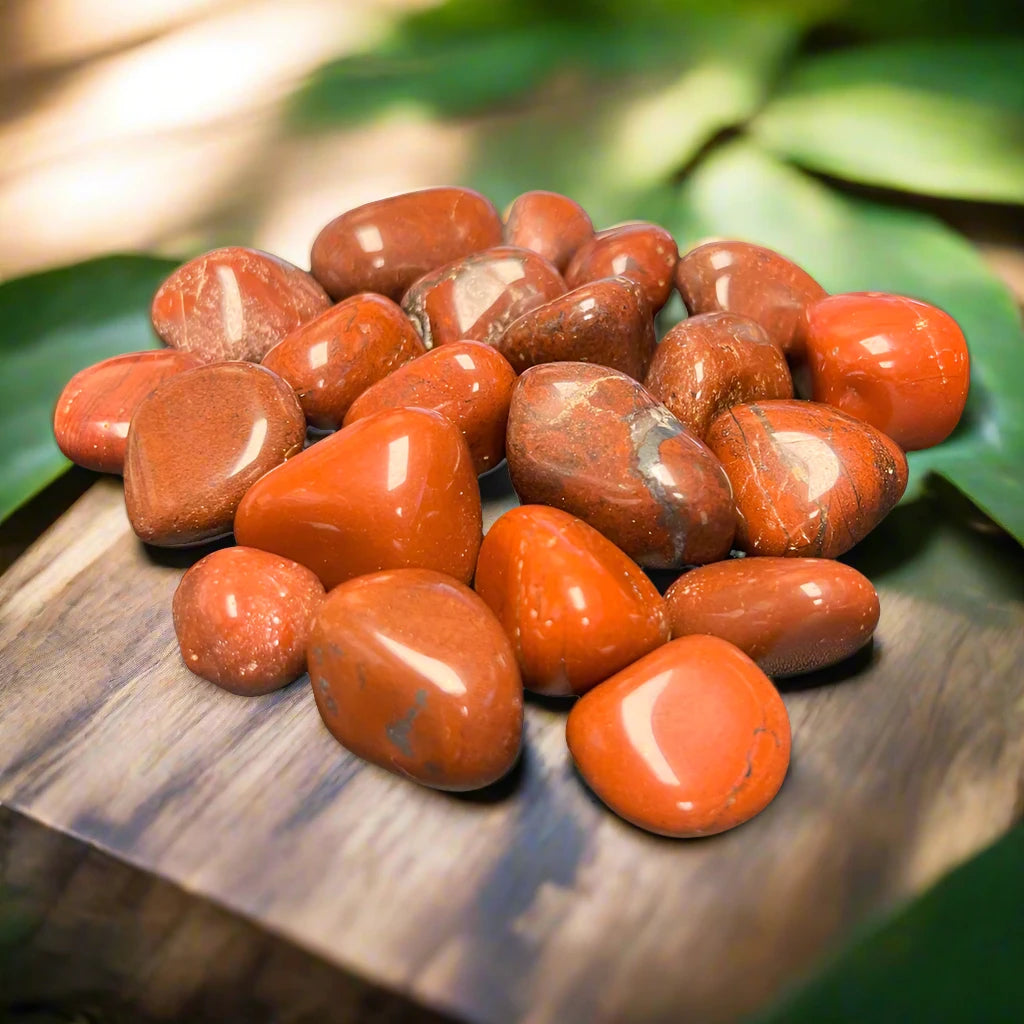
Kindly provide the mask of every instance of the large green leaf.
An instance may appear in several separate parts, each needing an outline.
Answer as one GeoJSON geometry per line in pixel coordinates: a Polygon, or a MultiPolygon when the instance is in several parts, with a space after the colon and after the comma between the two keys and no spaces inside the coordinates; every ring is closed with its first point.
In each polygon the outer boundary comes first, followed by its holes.
{"type": "Polygon", "coordinates": [[[1024,37],[1000,39],[894,43],[834,52],[805,61],[752,125],[752,130],[764,147],[813,169],[855,181],[941,196],[1024,203],[1024,37]]]}
{"type": "Polygon", "coordinates": [[[939,472],[1024,543],[1024,506],[1019,470],[1024,463],[1024,332],[1014,298],[967,241],[939,221],[923,213],[847,197],[739,140],[712,153],[683,184],[665,217],[683,248],[711,235],[744,238],[779,250],[803,265],[830,291],[884,290],[915,296],[944,308],[959,321],[968,340],[972,359],[972,385],[966,413],[959,427],[945,444],[910,455],[911,479],[907,499],[917,496],[928,471],[939,472]]]}
{"type": "Polygon", "coordinates": [[[68,466],[52,438],[52,412],[63,386],[76,371],[113,355],[158,345],[147,316],[153,291],[176,265],[168,260],[139,256],[113,256],[0,283],[0,433],[4,440],[0,474],[0,520],[55,478],[68,466]]]}

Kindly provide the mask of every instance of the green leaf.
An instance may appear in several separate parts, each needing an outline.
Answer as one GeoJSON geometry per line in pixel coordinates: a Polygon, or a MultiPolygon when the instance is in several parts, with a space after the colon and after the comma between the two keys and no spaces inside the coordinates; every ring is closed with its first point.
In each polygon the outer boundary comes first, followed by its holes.
{"type": "Polygon", "coordinates": [[[0,520],[62,473],[69,464],[56,447],[52,432],[52,411],[63,387],[75,372],[112,355],[159,346],[148,320],[149,303],[158,285],[177,265],[172,261],[140,256],[112,256],[0,283],[0,434],[5,439],[0,464],[0,520]]]}
{"type": "Polygon", "coordinates": [[[1007,39],[893,43],[827,54],[805,61],[752,125],[754,135],[767,149],[812,169],[854,181],[933,195],[1024,204],[1024,37],[1007,39]]]}
{"type": "Polygon", "coordinates": [[[675,231],[682,250],[709,236],[742,238],[777,249],[805,267],[830,291],[882,290],[917,297],[945,309],[962,325],[972,358],[971,391],[963,420],[948,441],[934,448],[910,454],[911,478],[906,501],[919,495],[927,472],[939,472],[1024,543],[1024,509],[1019,478],[1024,461],[1024,332],[1013,296],[967,241],[939,221],[923,213],[848,197],[765,154],[747,142],[736,141],[712,153],[681,186],[674,209],[666,212],[667,225],[675,231]]]}

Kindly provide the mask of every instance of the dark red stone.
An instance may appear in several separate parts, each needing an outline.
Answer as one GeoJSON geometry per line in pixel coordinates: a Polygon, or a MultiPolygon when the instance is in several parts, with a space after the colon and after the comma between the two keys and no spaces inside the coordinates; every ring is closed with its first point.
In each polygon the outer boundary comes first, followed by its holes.
{"type": "Polygon", "coordinates": [[[505,244],[533,250],[552,263],[560,273],[564,273],[569,262],[579,247],[593,237],[594,231],[590,218],[580,205],[566,196],[548,191],[539,190],[526,192],[517,197],[511,205],[505,219],[503,238],[505,244]]]}

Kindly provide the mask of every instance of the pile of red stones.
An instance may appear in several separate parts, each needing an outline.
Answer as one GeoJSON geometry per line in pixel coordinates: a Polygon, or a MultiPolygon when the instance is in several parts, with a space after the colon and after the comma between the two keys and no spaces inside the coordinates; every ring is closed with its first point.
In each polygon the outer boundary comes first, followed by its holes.
{"type": "Polygon", "coordinates": [[[183,575],[172,612],[184,664],[234,694],[264,694],[308,672],[317,706],[332,735],[358,756],[431,787],[464,791],[496,782],[516,763],[522,741],[523,691],[580,698],[568,713],[567,743],[582,777],[613,811],[643,828],[670,836],[710,835],[746,821],[770,803],[788,770],[791,734],[784,704],[769,678],[818,669],[851,655],[870,639],[880,615],[877,594],[862,574],[834,560],[863,538],[897,503],[908,481],[905,451],[939,443],[958,423],[968,392],[968,353],[957,324],[935,306],[886,293],[828,295],[809,275],[778,253],[741,241],[710,241],[681,256],[669,231],[637,221],[595,233],[587,214],[571,199],[545,191],[522,194],[503,219],[483,196],[462,188],[438,188],[385,199],[342,214],[323,229],[312,248],[312,273],[245,247],[215,250],[181,266],[160,287],[151,306],[154,329],[169,348],[120,356],[76,374],[58,401],[54,429],[62,451],[82,466],[123,475],[128,516],[140,539],[159,546],[198,545],[233,532],[238,545],[209,553],[183,575]],[[483,536],[479,476],[505,459],[520,501],[483,536]],[[655,318],[675,285],[690,315],[656,341],[655,318]],[[663,598],[641,567],[680,572],[663,598]],[[794,400],[793,374],[808,381],[812,400],[794,400]]]}

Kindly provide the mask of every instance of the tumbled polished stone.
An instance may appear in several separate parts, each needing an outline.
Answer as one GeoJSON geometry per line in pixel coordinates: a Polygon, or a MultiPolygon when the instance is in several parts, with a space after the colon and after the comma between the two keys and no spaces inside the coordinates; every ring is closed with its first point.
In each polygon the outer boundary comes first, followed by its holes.
{"type": "Polygon", "coordinates": [[[565,283],[552,265],[533,251],[507,246],[498,246],[465,257],[421,277],[408,290],[402,300],[402,307],[416,324],[428,349],[463,338],[496,344],[509,324],[532,309],[565,292],[565,283]]]}
{"type": "Polygon", "coordinates": [[[480,474],[494,467],[504,458],[506,425],[515,373],[504,358],[491,346],[476,341],[456,341],[432,350],[404,365],[366,390],[350,407],[344,421],[346,425],[387,408],[414,407],[432,409],[442,414],[460,429],[468,445],[476,473],[480,474]]]}
{"type": "Polygon", "coordinates": [[[680,256],[675,275],[676,285],[690,314],[730,312],[754,319],[764,328],[770,339],[789,356],[800,357],[803,352],[803,340],[800,328],[804,307],[826,295],[825,290],[799,266],[773,250],[741,241],[720,240],[705,243],[680,256]]]}
{"type": "Polygon", "coordinates": [[[501,244],[502,228],[500,216],[488,199],[471,189],[444,186],[407,193],[375,201],[347,211],[327,224],[315,239],[311,254],[312,273],[336,301],[361,292],[378,293],[398,301],[413,282],[429,271],[477,251],[501,244]]]}
{"type": "Polygon", "coordinates": [[[237,546],[218,550],[202,558],[186,572],[174,594],[172,608],[175,631],[184,665],[192,672],[233,693],[247,696],[265,694],[291,683],[306,671],[306,646],[317,613],[326,591],[312,571],[290,560],[251,548],[237,546]]]}
{"type": "Polygon", "coordinates": [[[737,515],[736,547],[752,555],[839,557],[870,532],[896,504],[906,488],[908,468],[904,454],[892,440],[874,428],[831,407],[804,401],[768,401],[736,406],[715,418],[706,441],[721,461],[735,494],[737,515]]]}
{"type": "Polygon", "coordinates": [[[424,353],[425,349],[416,329],[398,305],[381,295],[363,294],[344,300],[290,333],[263,357],[263,364],[284,378],[296,391],[309,424],[320,429],[339,428],[352,402],[369,387],[409,360],[424,353]]]}
{"type": "Polygon", "coordinates": [[[538,363],[560,361],[581,361],[614,368],[641,380],[657,344],[653,316],[640,286],[629,278],[617,277],[598,280],[578,287],[540,306],[514,321],[495,344],[518,374],[538,363]]]}
{"type": "Polygon", "coordinates": [[[519,755],[523,721],[522,687],[510,641],[484,602],[468,587],[441,573],[420,569],[399,569],[358,577],[336,587],[324,602],[310,638],[308,660],[313,693],[323,721],[335,738],[351,752],[396,774],[434,788],[457,791],[475,790],[497,781],[513,767],[519,755]]]}
{"type": "Polygon", "coordinates": [[[609,540],[582,521],[558,509],[528,504],[503,513],[486,535],[478,558],[474,588],[498,617],[512,641],[525,687],[545,695],[579,695],[669,639],[669,626],[663,598],[642,570],[609,540]]]}
{"type": "Polygon", "coordinates": [[[714,417],[733,405],[763,399],[787,399],[793,397],[792,379],[784,355],[755,321],[730,313],[714,313],[694,316],[682,321],[667,332],[658,346],[644,381],[644,386],[698,437],[704,438],[714,417]]]}
{"type": "Polygon", "coordinates": [[[871,582],[854,568],[830,559],[753,557],[736,558],[692,569],[673,583],[665,594],[674,637],[705,633],[729,641],[746,653],[770,676],[788,676],[813,671],[841,661],[863,647],[871,638],[879,619],[879,599],[871,582]]]}
{"type": "Polygon", "coordinates": [[[172,349],[159,349],[115,356],[85,368],[74,375],[62,391],[54,412],[54,433],[58,446],[65,456],[80,466],[99,472],[118,474],[123,472],[129,422],[138,404],[161,382],[183,371],[201,365],[201,360],[193,354],[172,349]]]}
{"type": "Polygon", "coordinates": [[[566,196],[548,191],[536,190],[523,193],[513,201],[505,218],[503,237],[505,244],[533,250],[549,261],[560,273],[564,273],[569,262],[579,247],[593,237],[594,231],[590,218],[580,205],[566,196]]]}
{"type": "Polygon", "coordinates": [[[668,231],[656,224],[637,221],[601,231],[577,250],[566,271],[565,278],[567,285],[572,288],[606,277],[625,276],[640,284],[652,312],[656,313],[664,306],[671,292],[678,251],[675,241],[668,231]]]}
{"type": "Polygon", "coordinates": [[[619,371],[582,363],[563,362],[534,366],[520,376],[512,395],[507,440],[507,459],[513,484],[523,503],[549,505],[563,509],[592,525],[642,566],[664,568],[714,561],[728,554],[736,522],[729,482],[715,456],[638,383],[619,371]]]}
{"type": "Polygon", "coordinates": [[[328,589],[352,577],[385,569],[413,567],[434,569],[466,582],[471,579],[482,535],[481,499],[470,454],[459,429],[438,412],[416,408],[385,410],[356,422],[306,449],[298,456],[261,479],[247,492],[234,520],[237,542],[280,554],[312,569],[328,589]]]}
{"type": "Polygon", "coordinates": [[[660,647],[585,694],[569,712],[566,731],[568,746],[580,773],[596,795],[618,815],[647,831],[678,838],[713,835],[741,824],[761,812],[774,798],[787,774],[792,736],[785,706],[768,677],[738,648],[714,636],[687,636],[660,647]]]}
{"type": "Polygon", "coordinates": [[[147,543],[162,546],[187,546],[230,533],[235,512],[247,489],[266,473],[302,450],[306,429],[301,407],[291,388],[271,370],[248,362],[223,362],[187,370],[163,382],[139,404],[129,427],[124,473],[126,509],[135,533],[147,543]]]}
{"type": "Polygon", "coordinates": [[[297,267],[270,254],[241,247],[215,249],[180,266],[160,285],[151,304],[151,319],[157,335],[170,346],[197,354],[205,363],[226,360],[258,361],[292,329],[318,315],[330,305],[330,298],[312,276],[297,267]]]}
{"type": "Polygon", "coordinates": [[[880,429],[906,451],[928,448],[944,441],[958,424],[966,403],[970,376],[970,363],[966,340],[956,321],[938,307],[903,296],[879,293],[855,293],[830,296],[806,307],[804,329],[814,400],[833,406],[880,429]]]}

